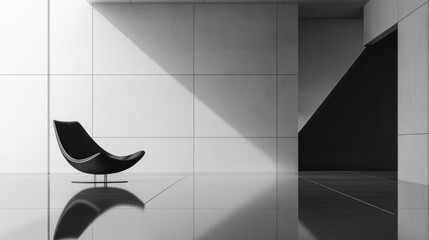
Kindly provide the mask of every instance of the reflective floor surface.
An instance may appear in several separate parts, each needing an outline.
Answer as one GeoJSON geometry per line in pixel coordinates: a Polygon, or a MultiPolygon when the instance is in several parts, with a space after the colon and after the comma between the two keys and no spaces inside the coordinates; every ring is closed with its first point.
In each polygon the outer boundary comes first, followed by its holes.
{"type": "Polygon", "coordinates": [[[129,180],[124,184],[113,184],[96,186],[89,184],[74,184],[70,181],[79,181],[92,180],[92,176],[80,175],[0,175],[0,239],[67,239],[100,240],[118,239],[179,240],[258,240],[303,239],[307,240],[388,239],[428,239],[428,186],[396,181],[396,173],[386,172],[305,172],[298,175],[260,175],[256,174],[242,175],[143,174],[120,174],[113,176],[108,180],[129,180]]]}

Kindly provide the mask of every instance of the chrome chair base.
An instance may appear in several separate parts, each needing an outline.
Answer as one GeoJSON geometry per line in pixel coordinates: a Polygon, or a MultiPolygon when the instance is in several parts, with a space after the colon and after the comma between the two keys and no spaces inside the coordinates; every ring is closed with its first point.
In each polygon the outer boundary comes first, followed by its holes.
{"type": "Polygon", "coordinates": [[[92,181],[70,181],[73,183],[88,184],[100,184],[115,183],[128,183],[128,181],[96,181],[98,182],[92,181]]]}
{"type": "Polygon", "coordinates": [[[94,177],[94,181],[72,181],[72,183],[89,184],[105,184],[105,185],[109,183],[128,183],[128,181],[108,181],[108,178],[106,173],[104,176],[104,180],[102,181],[97,181],[96,176],[95,174],[94,177]]]}

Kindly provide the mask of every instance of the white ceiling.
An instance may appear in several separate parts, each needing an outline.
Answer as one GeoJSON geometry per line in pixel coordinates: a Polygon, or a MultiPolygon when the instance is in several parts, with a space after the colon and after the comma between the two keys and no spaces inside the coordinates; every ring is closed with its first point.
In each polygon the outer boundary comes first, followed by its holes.
{"type": "Polygon", "coordinates": [[[363,18],[363,7],[369,0],[285,0],[286,3],[296,3],[300,4],[300,18],[323,18],[327,19],[334,18],[363,18]]]}
{"type": "Polygon", "coordinates": [[[284,3],[296,3],[300,5],[300,18],[322,18],[326,19],[337,18],[363,18],[363,5],[369,0],[87,0],[92,3],[284,3]]]}

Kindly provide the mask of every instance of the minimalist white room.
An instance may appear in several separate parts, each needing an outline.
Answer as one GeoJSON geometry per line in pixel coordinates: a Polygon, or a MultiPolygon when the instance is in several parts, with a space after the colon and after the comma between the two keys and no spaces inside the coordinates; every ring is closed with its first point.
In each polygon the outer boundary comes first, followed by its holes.
{"type": "Polygon", "coordinates": [[[81,240],[138,239],[165,240],[223,240],[428,239],[428,160],[428,3],[424,0],[68,0],[3,0],[0,9],[0,127],[0,239],[81,240]]]}

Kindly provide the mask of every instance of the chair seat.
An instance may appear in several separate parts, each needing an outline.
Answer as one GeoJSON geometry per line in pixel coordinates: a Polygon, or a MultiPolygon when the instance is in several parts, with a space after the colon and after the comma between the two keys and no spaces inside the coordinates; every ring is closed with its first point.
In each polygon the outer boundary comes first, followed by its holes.
{"type": "Polygon", "coordinates": [[[144,156],[145,152],[143,151],[138,151],[138,152],[125,156],[118,156],[108,153],[107,152],[106,157],[113,159],[111,160],[124,161],[134,161],[140,159],[144,156]]]}
{"type": "Polygon", "coordinates": [[[130,155],[122,156],[116,156],[106,151],[97,144],[88,134],[84,129],[79,122],[62,122],[54,120],[54,126],[57,139],[61,152],[69,164],[81,172],[92,174],[110,174],[123,171],[133,166],[144,156],[145,152],[143,151],[139,151],[130,155]]]}

